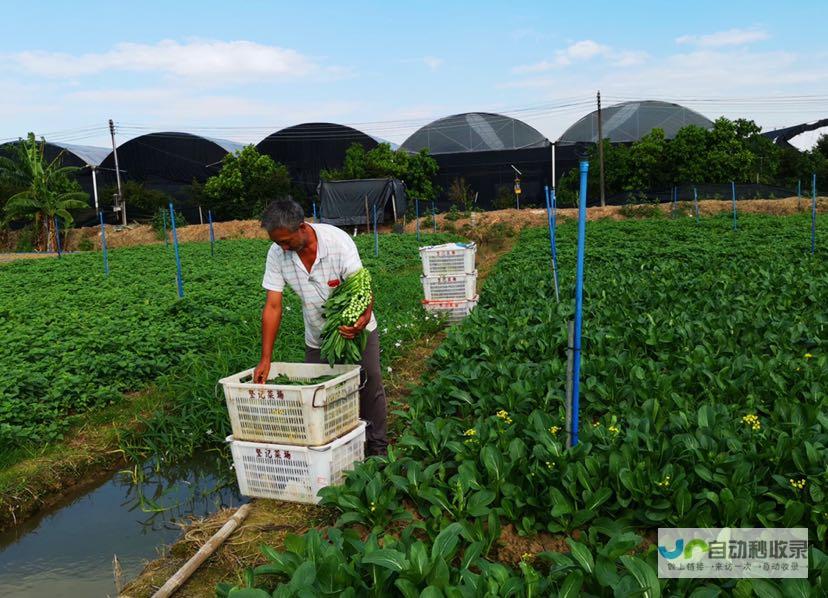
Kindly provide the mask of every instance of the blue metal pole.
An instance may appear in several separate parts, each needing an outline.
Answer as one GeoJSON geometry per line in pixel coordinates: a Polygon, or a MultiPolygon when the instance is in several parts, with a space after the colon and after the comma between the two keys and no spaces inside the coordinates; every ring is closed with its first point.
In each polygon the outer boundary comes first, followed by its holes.
{"type": "Polygon", "coordinates": [[[433,230],[435,234],[437,233],[436,212],[435,202],[433,200],[431,203],[432,210],[433,230]]]}
{"type": "Polygon", "coordinates": [[[374,242],[375,250],[375,257],[378,257],[379,252],[378,245],[378,240],[377,219],[377,215],[376,202],[373,206],[373,220],[375,243],[374,242]]]}
{"type": "Polygon", "coordinates": [[[317,217],[317,209],[316,204],[317,203],[313,202],[313,219],[314,223],[317,223],[318,222],[317,217]]]}
{"type": "Polygon", "coordinates": [[[173,242],[177,271],[177,276],[178,294],[180,298],[183,298],[184,294],[181,265],[177,237],[177,233],[175,221],[175,217],[173,203],[169,202],[169,207],[171,219],[171,226],[173,238],[173,242]]]}
{"type": "Polygon", "coordinates": [[[552,202],[549,188],[546,186],[544,187],[547,212],[547,217],[549,230],[550,246],[550,250],[552,259],[553,273],[553,278],[556,301],[560,302],[559,295],[555,245],[554,233],[554,224],[552,218],[552,202]]]}
{"type": "Polygon", "coordinates": [[[419,243],[420,239],[420,232],[419,209],[419,199],[415,199],[416,222],[416,232],[417,240],[419,243]]]}
{"type": "Polygon", "coordinates": [[[59,222],[57,217],[55,215],[54,220],[55,232],[56,242],[56,246],[59,259],[62,253],[62,249],[61,245],[60,236],[59,222]]]}
{"type": "Polygon", "coordinates": [[[816,173],[813,173],[812,184],[812,215],[811,238],[811,250],[812,256],[815,252],[815,244],[816,222],[817,197],[816,192],[816,173]]]}
{"type": "Polygon", "coordinates": [[[674,186],[672,189],[672,217],[674,218],[676,217],[677,203],[677,187],[674,186]]]}
{"type": "Polygon", "coordinates": [[[105,224],[102,209],[99,213],[101,227],[101,231],[102,249],[104,265],[104,272],[107,277],[109,273],[109,270],[107,248],[105,228],[105,224]]]}
{"type": "Polygon", "coordinates": [[[732,191],[732,197],[733,219],[733,231],[737,230],[737,218],[736,197],[735,182],[731,181],[732,191]]]}
{"type": "Polygon", "coordinates": [[[214,233],[213,223],[211,210],[208,210],[209,234],[210,232],[211,255],[212,257],[214,254],[214,244],[215,240],[214,233]]]}
{"type": "Polygon", "coordinates": [[[588,160],[581,160],[580,165],[580,185],[578,235],[576,281],[576,298],[573,346],[572,416],[571,425],[572,446],[576,446],[578,442],[579,420],[579,387],[581,352],[581,340],[583,293],[586,211],[587,197],[587,177],[589,166],[588,160]]]}
{"type": "Polygon", "coordinates": [[[694,187],[693,189],[695,214],[697,222],[698,222],[699,218],[699,207],[698,202],[697,189],[694,187]]]}
{"type": "Polygon", "coordinates": [[[169,243],[167,234],[166,213],[164,209],[160,208],[161,214],[162,212],[163,230],[165,243],[165,247],[168,247],[169,243]]]}

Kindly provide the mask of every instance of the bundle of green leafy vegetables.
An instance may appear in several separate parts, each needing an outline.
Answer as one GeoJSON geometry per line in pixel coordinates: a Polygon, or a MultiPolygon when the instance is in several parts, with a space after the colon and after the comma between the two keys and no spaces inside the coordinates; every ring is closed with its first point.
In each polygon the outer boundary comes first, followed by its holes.
{"type": "Polygon", "coordinates": [[[280,374],[275,377],[267,380],[265,384],[278,385],[313,385],[322,384],[336,377],[335,375],[325,375],[310,379],[298,379],[289,377],[283,374],[280,374]]]}
{"type": "Polygon", "coordinates": [[[347,339],[342,336],[339,331],[340,326],[353,326],[368,307],[372,299],[371,282],[371,276],[367,269],[362,268],[351,276],[343,283],[334,288],[324,306],[325,323],[322,332],[321,356],[332,366],[336,363],[359,363],[367,342],[367,333],[364,329],[355,339],[347,339]]]}

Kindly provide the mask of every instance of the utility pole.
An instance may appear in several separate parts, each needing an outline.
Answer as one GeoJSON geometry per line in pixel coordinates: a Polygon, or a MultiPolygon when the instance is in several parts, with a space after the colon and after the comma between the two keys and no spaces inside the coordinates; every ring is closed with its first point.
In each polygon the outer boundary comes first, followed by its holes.
{"type": "Polygon", "coordinates": [[[597,93],[597,108],[598,130],[599,169],[600,177],[600,204],[603,208],[606,205],[605,200],[605,189],[604,166],[604,153],[603,144],[602,121],[601,101],[600,90],[597,93]]]}
{"type": "Polygon", "coordinates": [[[123,226],[127,226],[127,219],[126,208],[121,186],[120,172],[118,158],[114,135],[114,124],[112,119],[109,119],[109,126],[111,137],[115,164],[117,187],[117,199],[116,204],[121,213],[123,226]]]}

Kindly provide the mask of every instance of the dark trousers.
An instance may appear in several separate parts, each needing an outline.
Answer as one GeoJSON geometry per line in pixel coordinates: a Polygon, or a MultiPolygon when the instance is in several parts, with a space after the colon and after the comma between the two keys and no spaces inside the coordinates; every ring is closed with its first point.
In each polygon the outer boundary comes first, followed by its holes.
{"type": "MultiPolygon", "coordinates": [[[[363,385],[360,391],[360,400],[359,417],[367,422],[366,437],[366,456],[375,455],[385,455],[387,450],[387,411],[386,398],[381,375],[379,338],[378,331],[369,332],[366,348],[363,354],[361,364],[363,385]]],[[[322,359],[320,349],[311,348],[306,346],[305,355],[305,363],[327,363],[322,359]]]]}

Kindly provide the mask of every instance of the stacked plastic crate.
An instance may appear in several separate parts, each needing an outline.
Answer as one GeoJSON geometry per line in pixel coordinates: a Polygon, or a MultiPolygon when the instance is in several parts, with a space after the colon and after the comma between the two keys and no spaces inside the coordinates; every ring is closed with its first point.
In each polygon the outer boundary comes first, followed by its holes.
{"type": "Polygon", "coordinates": [[[476,287],[477,278],[476,261],[476,245],[472,243],[451,243],[442,245],[422,247],[420,251],[424,274],[421,278],[425,297],[423,301],[424,308],[428,311],[445,315],[449,324],[457,323],[467,316],[477,304],[478,298],[476,287]]]}
{"type": "Polygon", "coordinates": [[[360,365],[323,365],[273,362],[270,371],[271,380],[284,383],[253,384],[252,379],[253,369],[219,380],[223,387],[233,434],[228,437],[241,495],[315,504],[320,500],[317,494],[320,488],[341,483],[345,472],[364,459],[365,423],[358,419],[359,407],[360,365]]]}

